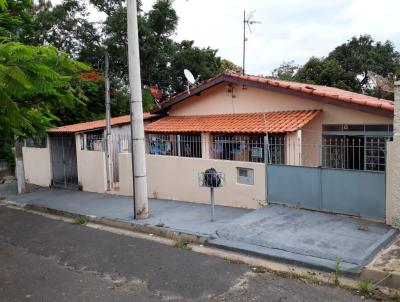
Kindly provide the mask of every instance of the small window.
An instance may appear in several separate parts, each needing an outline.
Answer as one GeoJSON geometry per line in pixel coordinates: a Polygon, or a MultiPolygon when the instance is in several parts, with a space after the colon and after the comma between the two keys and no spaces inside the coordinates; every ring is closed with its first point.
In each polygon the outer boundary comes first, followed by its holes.
{"type": "Polygon", "coordinates": [[[80,146],[81,150],[85,150],[85,138],[84,134],[80,134],[80,146]]]}
{"type": "Polygon", "coordinates": [[[45,135],[38,135],[28,138],[25,139],[25,147],[40,148],[46,148],[47,146],[47,136],[45,135]]]}
{"type": "Polygon", "coordinates": [[[237,167],[237,183],[242,184],[250,185],[254,185],[254,171],[253,169],[237,167]]]}

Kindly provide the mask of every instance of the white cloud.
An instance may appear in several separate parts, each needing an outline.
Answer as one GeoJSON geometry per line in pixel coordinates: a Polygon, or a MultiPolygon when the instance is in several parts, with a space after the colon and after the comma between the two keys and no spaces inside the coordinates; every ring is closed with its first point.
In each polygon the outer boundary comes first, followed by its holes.
{"type": "MultiPolygon", "coordinates": [[[[263,22],[254,26],[254,32],[249,34],[249,38],[247,46],[247,71],[254,74],[269,73],[283,61],[293,60],[302,65],[312,56],[325,56],[336,46],[356,35],[369,34],[380,41],[391,40],[400,50],[400,37],[398,12],[400,11],[400,0],[326,0],[322,1],[306,0],[174,0],[174,6],[179,17],[179,23],[177,33],[173,38],[178,41],[185,39],[194,40],[196,46],[218,48],[220,56],[230,60],[239,65],[242,65],[243,10],[250,11],[255,10],[254,19],[263,22]]],[[[143,10],[149,10],[155,0],[143,0],[143,10]]],[[[99,19],[98,14],[92,14],[91,19],[99,19]]],[[[53,0],[59,2],[62,0],[53,0]]]]}
{"type": "MultiPolygon", "coordinates": [[[[353,36],[363,34],[369,34],[379,40],[392,40],[400,49],[400,36],[398,24],[398,13],[400,9],[400,1],[394,0],[332,0],[328,1],[302,0],[249,0],[245,1],[235,0],[175,0],[174,6],[180,19],[177,34],[174,38],[178,40],[187,39],[195,40],[196,45],[204,47],[209,46],[219,49],[219,55],[241,66],[242,58],[242,21],[244,8],[248,11],[255,10],[254,18],[263,23],[254,26],[255,30],[249,37],[247,56],[247,69],[250,74],[268,73],[284,60],[293,60],[302,65],[312,56],[325,56],[336,46],[344,42],[353,36]]],[[[144,8],[149,9],[154,1],[150,0],[144,0],[144,8]]]]}

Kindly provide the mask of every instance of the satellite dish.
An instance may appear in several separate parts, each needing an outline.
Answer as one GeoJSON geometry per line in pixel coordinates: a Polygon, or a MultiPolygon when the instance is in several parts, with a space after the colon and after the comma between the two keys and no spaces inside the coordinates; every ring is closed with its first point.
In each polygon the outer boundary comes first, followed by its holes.
{"type": "Polygon", "coordinates": [[[184,69],[184,74],[187,80],[190,84],[195,84],[196,82],[196,81],[193,75],[188,69],[184,69]]]}

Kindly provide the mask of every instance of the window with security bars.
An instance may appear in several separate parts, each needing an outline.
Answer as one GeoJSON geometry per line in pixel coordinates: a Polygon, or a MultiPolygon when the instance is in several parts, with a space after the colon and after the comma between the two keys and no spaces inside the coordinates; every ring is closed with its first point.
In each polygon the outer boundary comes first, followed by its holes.
{"type": "Polygon", "coordinates": [[[356,170],[381,171],[385,171],[386,161],[386,142],[392,140],[391,136],[360,136],[340,135],[324,135],[322,142],[322,167],[332,168],[356,170]]]}
{"type": "MultiPolygon", "coordinates": [[[[210,153],[211,158],[216,159],[241,161],[256,162],[262,163],[265,162],[265,147],[264,145],[265,135],[250,135],[228,134],[213,134],[212,139],[210,153]]],[[[267,157],[269,163],[276,164],[284,164],[284,135],[271,135],[267,137],[269,142],[268,146],[267,157]]]]}
{"type": "Polygon", "coordinates": [[[91,151],[104,151],[105,149],[105,140],[103,131],[96,131],[86,134],[86,142],[83,146],[81,142],[81,147],[85,148],[86,146],[86,150],[91,151]]]}
{"type": "Polygon", "coordinates": [[[185,157],[202,158],[202,149],[201,134],[193,133],[195,134],[171,134],[153,133],[147,135],[147,149],[149,154],[158,155],[178,156],[185,157]]]}
{"type": "Polygon", "coordinates": [[[47,146],[47,136],[45,135],[38,135],[36,136],[30,137],[25,139],[25,147],[40,148],[46,148],[47,146]]]}

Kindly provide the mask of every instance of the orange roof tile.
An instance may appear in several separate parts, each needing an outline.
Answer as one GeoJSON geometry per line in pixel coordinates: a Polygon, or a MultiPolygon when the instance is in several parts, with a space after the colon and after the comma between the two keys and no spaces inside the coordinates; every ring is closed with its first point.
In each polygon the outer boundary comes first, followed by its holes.
{"type": "Polygon", "coordinates": [[[282,133],[295,131],[303,127],[321,112],[320,110],[306,110],[302,111],[289,111],[261,113],[230,114],[199,116],[168,116],[149,124],[145,128],[146,132],[176,133],[189,132],[237,133],[265,133],[267,128],[268,133],[282,133]]]}
{"type": "MultiPolygon", "coordinates": [[[[48,132],[53,133],[71,133],[82,132],[91,130],[102,129],[106,127],[106,120],[104,119],[102,120],[98,120],[94,121],[75,124],[63,126],[55,128],[49,129],[48,132]]],[[[130,123],[130,115],[126,115],[122,116],[111,118],[111,125],[114,126],[126,124],[130,123]]],[[[143,113],[144,120],[151,119],[159,116],[148,112],[143,113]]]]}
{"type": "Polygon", "coordinates": [[[251,85],[259,88],[270,89],[278,89],[283,92],[284,91],[309,95],[316,97],[321,101],[326,100],[337,105],[347,106],[349,105],[361,110],[364,108],[369,110],[373,113],[382,113],[388,115],[393,115],[394,111],[394,102],[389,100],[381,99],[369,96],[332,87],[287,81],[248,75],[233,74],[225,73],[209,79],[192,88],[189,94],[186,90],[166,100],[159,107],[155,107],[150,111],[153,113],[163,112],[173,105],[184,100],[189,97],[218,84],[223,82],[227,82],[246,85],[251,85]]]}

